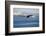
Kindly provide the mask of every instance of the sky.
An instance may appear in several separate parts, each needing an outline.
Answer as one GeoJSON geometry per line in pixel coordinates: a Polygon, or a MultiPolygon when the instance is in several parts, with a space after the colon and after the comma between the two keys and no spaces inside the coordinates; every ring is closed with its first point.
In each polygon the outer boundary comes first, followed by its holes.
{"type": "Polygon", "coordinates": [[[17,15],[24,15],[22,14],[31,15],[29,14],[33,15],[37,16],[36,15],[38,16],[39,14],[39,9],[29,8],[15,8],[13,9],[13,13],[15,13],[17,15]]]}

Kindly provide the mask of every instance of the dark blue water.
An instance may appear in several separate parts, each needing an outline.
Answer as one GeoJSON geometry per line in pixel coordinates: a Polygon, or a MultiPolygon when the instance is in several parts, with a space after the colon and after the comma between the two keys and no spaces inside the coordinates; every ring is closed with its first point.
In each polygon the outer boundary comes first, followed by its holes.
{"type": "Polygon", "coordinates": [[[17,16],[13,16],[13,24],[14,28],[25,27],[39,27],[39,16],[32,17],[26,18],[28,17],[17,16]]]}

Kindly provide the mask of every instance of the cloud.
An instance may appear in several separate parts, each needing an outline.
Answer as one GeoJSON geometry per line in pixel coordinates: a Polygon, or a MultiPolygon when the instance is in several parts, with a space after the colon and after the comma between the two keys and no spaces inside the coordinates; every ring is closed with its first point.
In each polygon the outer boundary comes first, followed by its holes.
{"type": "Polygon", "coordinates": [[[27,8],[16,8],[12,9],[15,10],[13,12],[17,15],[23,15],[24,14],[29,15],[30,14],[35,15],[39,15],[39,9],[27,8]]]}

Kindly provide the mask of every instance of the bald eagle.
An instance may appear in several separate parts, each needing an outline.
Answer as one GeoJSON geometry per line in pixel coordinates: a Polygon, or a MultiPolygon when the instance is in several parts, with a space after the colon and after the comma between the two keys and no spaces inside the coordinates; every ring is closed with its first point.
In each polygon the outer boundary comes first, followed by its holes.
{"type": "Polygon", "coordinates": [[[32,15],[26,15],[28,16],[21,15],[17,15],[19,16],[29,18],[30,16],[34,16],[32,15]]]}
{"type": "Polygon", "coordinates": [[[25,16],[28,18],[33,15],[27,15],[29,16],[25,16]]]}

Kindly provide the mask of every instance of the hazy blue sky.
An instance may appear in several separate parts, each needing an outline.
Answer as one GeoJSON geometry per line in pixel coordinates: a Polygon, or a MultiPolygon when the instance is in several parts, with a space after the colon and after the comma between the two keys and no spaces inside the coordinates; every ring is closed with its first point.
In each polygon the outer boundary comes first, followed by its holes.
{"type": "Polygon", "coordinates": [[[29,8],[15,8],[13,9],[14,11],[12,12],[16,13],[25,14],[29,15],[27,14],[39,15],[39,9],[35,9],[31,8],[33,9],[29,8]]]}

